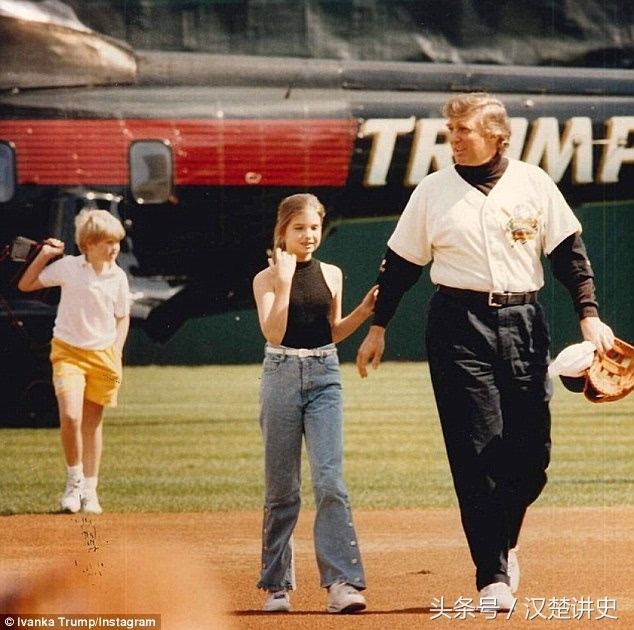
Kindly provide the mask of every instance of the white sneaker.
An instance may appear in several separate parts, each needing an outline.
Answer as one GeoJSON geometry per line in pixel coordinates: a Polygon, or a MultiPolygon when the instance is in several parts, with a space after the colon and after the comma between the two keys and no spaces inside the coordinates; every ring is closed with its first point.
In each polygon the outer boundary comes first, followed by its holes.
{"type": "Polygon", "coordinates": [[[60,507],[63,512],[70,513],[76,513],[80,510],[81,502],[80,494],[81,492],[82,480],[71,480],[69,479],[66,484],[65,490],[60,501],[60,507]]]}
{"type": "Polygon", "coordinates": [[[270,591],[263,608],[264,612],[289,612],[291,608],[290,601],[290,597],[288,591],[284,590],[277,591],[270,591]]]}
{"type": "Polygon", "coordinates": [[[341,613],[345,614],[358,612],[366,609],[366,600],[354,586],[344,582],[336,582],[328,588],[328,613],[341,613]]]}
{"type": "Polygon", "coordinates": [[[82,513],[100,514],[104,511],[100,505],[97,495],[96,491],[89,491],[81,494],[80,508],[82,513]]]}
{"type": "Polygon", "coordinates": [[[520,580],[520,567],[517,553],[518,547],[516,547],[509,550],[508,555],[508,559],[507,572],[510,579],[510,588],[512,593],[516,593],[519,588],[520,580]]]}
{"type": "Polygon", "coordinates": [[[479,591],[480,600],[479,605],[480,610],[485,611],[512,611],[515,607],[517,601],[508,585],[502,582],[497,582],[488,585],[479,591]]]}

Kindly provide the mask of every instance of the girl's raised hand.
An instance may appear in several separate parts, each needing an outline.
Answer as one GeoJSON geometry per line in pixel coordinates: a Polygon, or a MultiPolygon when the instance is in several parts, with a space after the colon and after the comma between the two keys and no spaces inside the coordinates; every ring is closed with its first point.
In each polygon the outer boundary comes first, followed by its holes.
{"type": "Polygon", "coordinates": [[[280,248],[276,248],[271,259],[269,259],[269,265],[275,275],[276,281],[291,283],[296,267],[297,258],[295,254],[290,254],[280,248]]]}

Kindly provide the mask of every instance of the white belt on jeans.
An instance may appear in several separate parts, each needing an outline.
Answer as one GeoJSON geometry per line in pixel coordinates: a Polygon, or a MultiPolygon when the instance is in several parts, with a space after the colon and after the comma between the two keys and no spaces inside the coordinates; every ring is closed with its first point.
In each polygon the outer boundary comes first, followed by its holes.
{"type": "Polygon", "coordinates": [[[285,348],[267,347],[265,351],[268,353],[280,355],[296,356],[300,358],[329,356],[338,353],[336,348],[325,349],[323,350],[317,349],[291,348],[285,348]]]}

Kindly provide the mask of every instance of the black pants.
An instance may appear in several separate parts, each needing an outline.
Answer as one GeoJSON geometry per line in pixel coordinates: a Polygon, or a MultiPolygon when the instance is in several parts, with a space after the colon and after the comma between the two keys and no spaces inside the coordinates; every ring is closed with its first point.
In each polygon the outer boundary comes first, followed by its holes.
{"type": "Polygon", "coordinates": [[[431,376],[449,462],[460,508],[462,523],[476,570],[476,586],[478,590],[493,582],[509,582],[507,571],[508,550],[516,546],[526,509],[539,495],[547,482],[546,471],[550,457],[550,418],[549,403],[553,390],[547,374],[549,334],[543,311],[539,304],[495,308],[473,304],[436,292],[430,300],[427,311],[426,339],[431,376]]]}

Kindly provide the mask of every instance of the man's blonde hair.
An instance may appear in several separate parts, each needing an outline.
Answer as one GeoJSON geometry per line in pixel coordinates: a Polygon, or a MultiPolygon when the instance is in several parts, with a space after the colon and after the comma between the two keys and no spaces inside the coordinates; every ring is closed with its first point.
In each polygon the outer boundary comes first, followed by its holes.
{"type": "Polygon", "coordinates": [[[96,243],[103,240],[112,239],[120,241],[125,237],[125,231],[121,223],[116,217],[106,210],[94,209],[84,209],[75,217],[75,239],[78,247],[81,253],[86,254],[87,243],[96,243]]]}
{"type": "Polygon", "coordinates": [[[503,103],[497,98],[486,92],[475,92],[453,96],[443,108],[443,115],[449,119],[462,118],[477,113],[479,114],[478,121],[483,132],[498,139],[498,149],[500,153],[504,153],[509,145],[511,130],[510,120],[503,103]]]}

